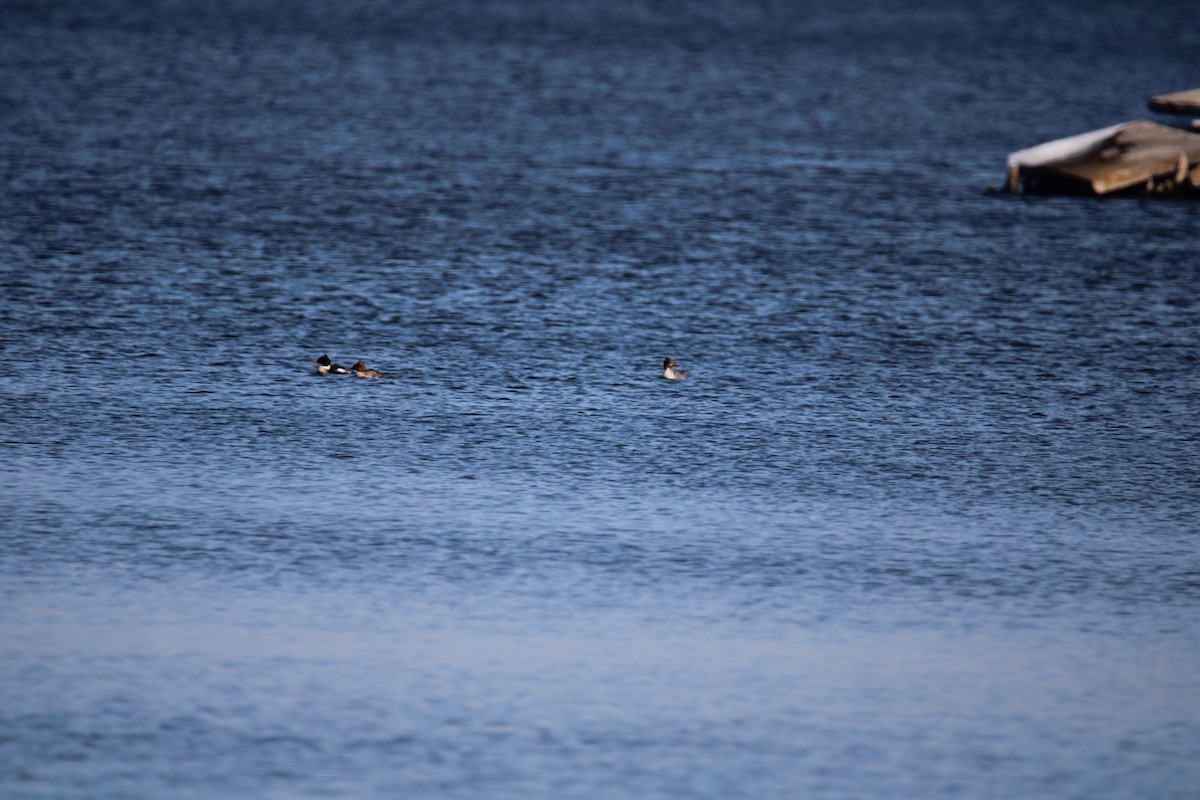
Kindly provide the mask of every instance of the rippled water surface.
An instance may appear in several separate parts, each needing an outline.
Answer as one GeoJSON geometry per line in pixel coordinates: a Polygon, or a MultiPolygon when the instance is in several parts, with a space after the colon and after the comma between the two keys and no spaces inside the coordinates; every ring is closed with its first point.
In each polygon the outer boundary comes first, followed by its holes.
{"type": "Polygon", "coordinates": [[[1177,3],[646,3],[120,2],[0,3],[0,343],[9,368],[0,391],[0,796],[16,798],[1193,798],[1200,783],[1200,207],[1188,203],[997,198],[1007,151],[1144,115],[1147,96],[1193,85],[1200,34],[1177,3]],[[390,378],[315,377],[309,362],[324,352],[346,365],[361,357],[390,378]],[[659,378],[666,355],[692,374],[682,383],[659,378]]]}

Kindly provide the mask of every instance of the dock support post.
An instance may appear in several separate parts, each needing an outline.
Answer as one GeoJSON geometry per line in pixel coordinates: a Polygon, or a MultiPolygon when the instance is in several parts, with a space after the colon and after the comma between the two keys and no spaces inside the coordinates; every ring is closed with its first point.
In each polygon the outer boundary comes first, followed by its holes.
{"type": "Polygon", "coordinates": [[[1020,184],[1019,182],[1020,168],[1016,162],[1008,164],[1007,176],[1005,188],[1008,193],[1014,195],[1018,194],[1020,184]]]}

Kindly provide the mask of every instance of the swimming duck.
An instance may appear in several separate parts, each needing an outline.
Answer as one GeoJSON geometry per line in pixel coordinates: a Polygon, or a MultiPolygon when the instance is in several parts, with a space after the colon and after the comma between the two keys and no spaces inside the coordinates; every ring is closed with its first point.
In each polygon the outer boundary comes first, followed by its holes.
{"type": "Polygon", "coordinates": [[[318,366],[317,374],[323,375],[334,374],[348,374],[350,371],[340,365],[331,362],[328,355],[322,355],[318,360],[309,363],[318,366]]]}
{"type": "Polygon", "coordinates": [[[360,358],[351,369],[356,377],[365,378],[380,378],[384,377],[381,373],[373,369],[368,369],[360,358]]]}
{"type": "Polygon", "coordinates": [[[685,379],[689,376],[684,371],[675,369],[676,363],[669,357],[664,360],[663,367],[663,378],[670,380],[680,380],[685,379]]]}

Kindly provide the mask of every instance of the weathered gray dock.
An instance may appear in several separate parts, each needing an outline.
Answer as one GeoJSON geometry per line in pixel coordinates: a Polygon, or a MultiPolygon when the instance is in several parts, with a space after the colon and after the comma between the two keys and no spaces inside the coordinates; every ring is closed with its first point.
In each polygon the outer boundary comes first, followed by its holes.
{"type": "MultiPolygon", "coordinates": [[[[1116,194],[1200,199],[1200,133],[1194,120],[1191,128],[1173,127],[1145,120],[1137,120],[1031,147],[1008,155],[1007,192],[1014,194],[1066,194],[1098,196],[1116,194]]],[[[1200,115],[1200,89],[1152,97],[1149,104],[1153,110],[1184,115],[1200,115]]]]}
{"type": "Polygon", "coordinates": [[[1171,114],[1187,116],[1200,116],[1200,88],[1152,97],[1149,101],[1149,108],[1158,113],[1171,114]]]}

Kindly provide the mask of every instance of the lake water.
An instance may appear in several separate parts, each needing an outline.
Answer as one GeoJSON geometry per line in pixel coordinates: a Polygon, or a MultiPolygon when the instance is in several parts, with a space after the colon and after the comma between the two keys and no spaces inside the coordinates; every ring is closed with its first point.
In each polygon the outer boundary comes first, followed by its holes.
{"type": "Polygon", "coordinates": [[[1185,3],[1037,2],[415,2],[246,0],[144,3],[129,1],[0,4],[0,344],[9,367],[0,395],[0,796],[7,798],[1138,798],[1196,798],[1200,775],[1200,206],[1191,203],[999,198],[1007,152],[1144,115],[1148,96],[1194,86],[1200,34],[1185,3]],[[361,358],[391,378],[316,377],[309,363],[324,352],[345,365],[361,358]],[[679,383],[658,377],[668,355],[692,375],[679,383]]]}

